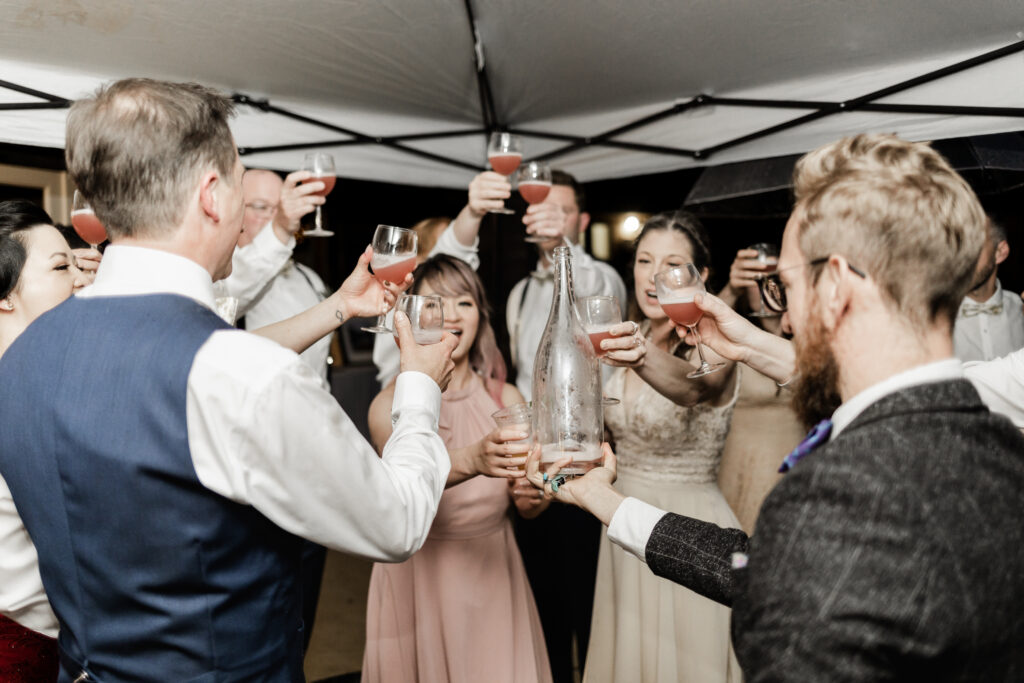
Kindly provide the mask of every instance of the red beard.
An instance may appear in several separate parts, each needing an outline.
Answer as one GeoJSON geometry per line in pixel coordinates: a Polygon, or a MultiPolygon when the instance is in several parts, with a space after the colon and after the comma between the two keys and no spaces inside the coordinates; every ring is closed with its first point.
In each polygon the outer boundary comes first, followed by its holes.
{"type": "Polygon", "coordinates": [[[797,371],[799,375],[792,398],[792,407],[808,430],[822,420],[830,417],[842,402],[838,387],[838,367],[835,357],[829,344],[828,333],[819,315],[812,312],[808,319],[807,329],[799,337],[794,339],[795,346],[797,371]]]}

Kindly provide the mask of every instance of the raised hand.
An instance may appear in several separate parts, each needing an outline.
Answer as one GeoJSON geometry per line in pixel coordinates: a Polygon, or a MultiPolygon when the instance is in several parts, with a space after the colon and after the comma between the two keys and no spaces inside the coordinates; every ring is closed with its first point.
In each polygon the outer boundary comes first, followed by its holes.
{"type": "Polygon", "coordinates": [[[474,177],[469,186],[469,198],[467,207],[471,215],[476,218],[481,218],[490,211],[504,208],[504,201],[511,196],[512,187],[507,177],[492,171],[485,171],[474,177]]]}
{"type": "Polygon", "coordinates": [[[320,181],[312,182],[304,182],[314,177],[310,171],[295,171],[286,177],[282,188],[279,208],[274,219],[274,229],[285,233],[285,237],[296,234],[300,227],[300,222],[302,217],[314,211],[317,206],[325,203],[325,197],[313,194],[324,189],[324,183],[320,181]]]}
{"type": "Polygon", "coordinates": [[[523,222],[527,227],[528,234],[539,238],[543,238],[547,241],[564,238],[566,231],[566,213],[559,205],[549,202],[529,205],[523,218],[523,222]]]}
{"type": "Polygon", "coordinates": [[[372,247],[368,246],[360,256],[354,269],[335,294],[339,299],[339,308],[345,320],[354,317],[370,317],[384,314],[393,307],[399,294],[407,289],[412,282],[411,272],[402,283],[390,283],[386,288],[369,272],[369,265],[373,255],[372,247]]]}
{"type": "Polygon", "coordinates": [[[77,266],[83,273],[90,284],[94,281],[98,268],[102,258],[102,254],[97,250],[92,248],[81,248],[72,250],[77,266]]]}

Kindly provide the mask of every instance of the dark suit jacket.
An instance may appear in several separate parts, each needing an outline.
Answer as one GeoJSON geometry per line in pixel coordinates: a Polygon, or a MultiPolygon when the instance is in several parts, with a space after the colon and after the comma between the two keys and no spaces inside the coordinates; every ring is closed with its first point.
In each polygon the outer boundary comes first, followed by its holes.
{"type": "Polygon", "coordinates": [[[966,379],[914,386],[885,397],[869,407],[833,441],[808,454],[775,488],[762,506],[754,537],[669,513],[659,521],[646,547],[646,560],[653,571],[733,608],[732,630],[735,649],[748,681],[1023,681],[1024,675],[1024,439],[1006,418],[990,413],[966,379]],[[750,553],[747,569],[731,571],[732,552],[750,553]]]}

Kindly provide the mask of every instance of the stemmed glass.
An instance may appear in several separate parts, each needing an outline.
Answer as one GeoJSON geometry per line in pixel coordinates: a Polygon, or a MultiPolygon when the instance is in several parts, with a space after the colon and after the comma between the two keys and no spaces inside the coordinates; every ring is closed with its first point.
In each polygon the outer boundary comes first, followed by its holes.
{"type": "MultiPolygon", "coordinates": [[[[410,321],[414,338],[417,344],[425,345],[439,343],[443,335],[444,322],[442,297],[438,295],[421,295],[403,294],[398,299],[395,310],[405,313],[410,321]]],[[[398,337],[397,328],[393,332],[394,336],[398,337]]]]}
{"type": "MultiPolygon", "coordinates": [[[[311,194],[326,197],[333,189],[336,183],[336,174],[333,156],[327,153],[319,152],[306,154],[302,170],[311,172],[314,176],[305,182],[314,182],[318,181],[324,183],[324,189],[311,194]]],[[[302,232],[306,236],[330,236],[335,235],[333,231],[324,230],[322,224],[322,206],[317,204],[315,212],[315,229],[302,232]]]]}
{"type": "MultiPolygon", "coordinates": [[[[528,204],[535,204],[543,202],[551,191],[552,177],[549,165],[544,162],[532,161],[518,169],[516,176],[519,193],[528,204]]],[[[527,235],[524,241],[536,243],[547,241],[549,238],[537,235],[527,235]]]]}
{"type": "Polygon", "coordinates": [[[106,229],[96,216],[91,206],[79,190],[75,190],[73,198],[71,217],[72,226],[79,236],[94,249],[98,249],[99,244],[107,240],[106,229]]]}
{"type": "Polygon", "coordinates": [[[687,374],[687,378],[696,378],[712,373],[724,367],[725,363],[709,364],[705,358],[699,334],[695,327],[704,314],[694,301],[695,294],[706,292],[705,285],[695,264],[688,263],[683,266],[678,267],[656,274],[654,278],[659,304],[665,312],[675,323],[686,326],[697,339],[696,345],[701,364],[698,369],[687,374]]]}
{"type": "MultiPolygon", "coordinates": [[[[505,176],[511,176],[520,165],[522,157],[522,141],[519,136],[505,132],[495,132],[490,135],[487,153],[489,163],[494,171],[505,176]]],[[[491,213],[514,214],[513,210],[504,207],[490,210],[491,213]]]]}
{"type": "MultiPolygon", "coordinates": [[[[405,276],[416,268],[417,236],[413,230],[378,224],[372,242],[373,255],[370,266],[376,279],[384,286],[388,281],[399,284],[405,281],[405,276]]],[[[380,314],[374,326],[361,328],[365,331],[380,334],[392,334],[392,330],[386,326],[386,314],[380,314]]]]}
{"type": "MultiPolygon", "coordinates": [[[[611,327],[622,322],[622,316],[618,300],[612,296],[590,296],[577,299],[576,306],[585,331],[588,335],[595,351],[599,358],[606,355],[607,351],[601,348],[600,343],[605,339],[613,338],[609,331],[611,327]]],[[[620,404],[620,399],[611,397],[603,397],[602,404],[606,406],[620,404]]]]}
{"type": "MultiPolygon", "coordinates": [[[[758,252],[757,259],[762,266],[762,273],[757,276],[758,281],[762,279],[766,276],[776,271],[778,262],[779,250],[777,245],[766,243],[759,243],[747,247],[758,252]]],[[[760,301],[760,310],[750,313],[750,317],[776,317],[780,314],[766,310],[763,299],[759,297],[760,301]]]]}

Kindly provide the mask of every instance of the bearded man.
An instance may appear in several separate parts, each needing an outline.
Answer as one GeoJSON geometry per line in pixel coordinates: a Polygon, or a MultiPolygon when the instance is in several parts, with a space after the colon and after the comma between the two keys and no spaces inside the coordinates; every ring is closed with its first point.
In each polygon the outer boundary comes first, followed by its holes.
{"type": "Polygon", "coordinates": [[[796,206],[784,233],[777,275],[761,289],[766,304],[787,316],[795,344],[759,331],[710,294],[697,301],[706,314],[698,329],[704,341],[723,356],[751,365],[785,385],[793,385],[796,409],[809,422],[828,415],[780,466],[787,474],[765,500],[754,535],[662,511],[614,491],[614,455],[607,449],[605,466],[565,484],[553,468],[541,475],[534,455],[527,469],[533,483],[558,499],[584,507],[608,525],[608,538],[647,562],[652,571],[733,608],[732,632],[735,649],[747,681],[864,681],[868,680],[1009,681],[1024,678],[1024,509],[1019,498],[1024,486],[1024,437],[1003,417],[989,412],[953,357],[952,328],[962,298],[970,286],[986,234],[985,216],[971,189],[930,146],[875,134],[844,139],[805,155],[795,170],[796,206]]]}

